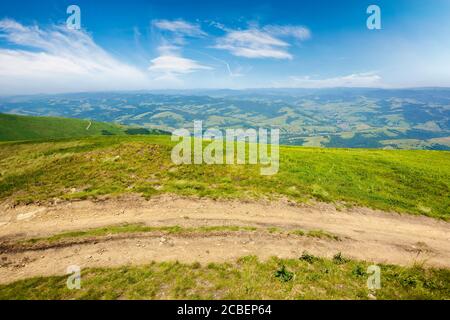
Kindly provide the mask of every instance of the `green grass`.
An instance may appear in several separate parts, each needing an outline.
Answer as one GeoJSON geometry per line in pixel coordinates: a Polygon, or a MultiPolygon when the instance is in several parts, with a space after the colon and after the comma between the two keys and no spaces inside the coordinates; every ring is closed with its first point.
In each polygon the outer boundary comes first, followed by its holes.
{"type": "Polygon", "coordinates": [[[339,237],[328,232],[321,230],[309,230],[306,235],[312,237],[323,239],[328,239],[338,241],[341,239],[339,237]]]}
{"type": "Polygon", "coordinates": [[[170,155],[173,144],[168,136],[113,136],[109,137],[91,137],[74,140],[66,140],[47,142],[0,143],[0,201],[7,199],[17,203],[27,203],[39,201],[49,201],[55,198],[66,199],[83,199],[107,195],[115,195],[127,193],[138,193],[148,197],[162,193],[173,193],[181,195],[216,198],[231,198],[246,199],[287,197],[300,203],[311,199],[329,202],[335,202],[337,206],[356,205],[447,219],[450,217],[450,191],[450,153],[443,151],[405,151],[358,149],[327,149],[280,146],[280,168],[278,174],[271,176],[260,176],[260,165],[176,165],[172,163],[170,155]]]}
{"type": "Polygon", "coordinates": [[[83,137],[97,135],[125,135],[124,131],[125,127],[118,125],[108,123],[96,122],[92,121],[90,126],[88,120],[75,119],[52,117],[38,117],[24,116],[4,114],[0,114],[0,141],[35,140],[71,138],[83,137]]]}
{"type": "Polygon", "coordinates": [[[147,226],[143,224],[125,224],[121,225],[117,225],[78,231],[73,231],[56,234],[49,237],[35,238],[22,240],[18,243],[25,245],[40,243],[53,243],[65,240],[72,240],[80,238],[99,237],[110,235],[121,234],[146,233],[159,232],[170,234],[204,233],[221,232],[235,232],[244,231],[251,232],[256,231],[290,235],[311,237],[329,240],[340,241],[339,237],[331,233],[321,230],[314,230],[306,231],[297,229],[295,230],[284,230],[280,228],[273,227],[265,229],[252,226],[202,226],[198,227],[166,226],[147,226]]]}
{"type": "Polygon", "coordinates": [[[40,117],[13,115],[0,113],[0,141],[11,141],[48,140],[72,138],[79,138],[91,136],[131,135],[167,134],[161,130],[130,127],[116,124],[86,120],[55,117],[40,117]]]}
{"type": "Polygon", "coordinates": [[[119,234],[142,233],[161,232],[169,234],[191,233],[198,232],[227,232],[250,231],[256,231],[257,227],[243,226],[205,226],[188,228],[190,227],[172,226],[162,226],[158,227],[152,226],[147,226],[143,224],[126,224],[124,225],[120,225],[103,227],[80,231],[74,231],[57,234],[49,237],[28,239],[20,242],[24,244],[33,244],[42,242],[51,243],[57,242],[62,240],[71,239],[93,237],[99,237],[109,235],[119,234]]]}
{"type": "Polygon", "coordinates": [[[369,263],[356,261],[347,259],[343,262],[315,257],[310,261],[303,259],[285,259],[273,258],[263,262],[252,256],[240,258],[236,263],[185,264],[174,262],[153,263],[142,266],[129,266],[117,268],[106,268],[84,269],[81,273],[81,290],[69,290],[66,286],[67,276],[40,277],[19,281],[5,285],[0,285],[0,299],[177,299],[368,299],[370,293],[378,299],[450,299],[450,270],[438,269],[425,269],[420,266],[404,267],[389,265],[381,265],[381,289],[371,292],[366,285],[368,277],[366,273],[369,263]]]}
{"type": "MultiPolygon", "coordinates": [[[[289,231],[289,234],[300,236],[305,236],[329,240],[339,241],[341,240],[338,236],[326,231],[322,230],[311,230],[307,231],[298,229],[298,230],[289,231]]],[[[268,230],[271,232],[277,232],[277,230],[268,230]]]]}

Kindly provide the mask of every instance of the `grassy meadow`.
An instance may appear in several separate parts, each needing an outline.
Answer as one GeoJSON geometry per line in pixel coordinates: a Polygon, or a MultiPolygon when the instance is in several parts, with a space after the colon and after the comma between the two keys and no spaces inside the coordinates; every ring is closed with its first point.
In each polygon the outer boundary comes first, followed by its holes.
{"type": "Polygon", "coordinates": [[[98,122],[86,120],[52,117],[38,117],[4,114],[0,114],[0,141],[36,140],[71,138],[83,137],[97,135],[125,135],[124,127],[116,124],[98,122]]]}
{"type": "Polygon", "coordinates": [[[5,142],[0,144],[0,201],[11,201],[15,203],[27,203],[49,201],[56,199],[84,199],[107,195],[112,196],[127,193],[139,193],[146,197],[164,193],[215,198],[233,198],[246,199],[287,197],[299,203],[312,199],[335,203],[338,207],[355,205],[446,219],[450,218],[450,153],[443,151],[412,151],[361,149],[332,149],[280,146],[280,172],[271,176],[260,176],[260,165],[174,165],[170,157],[173,144],[168,136],[151,136],[104,136],[37,142],[5,142]]]}

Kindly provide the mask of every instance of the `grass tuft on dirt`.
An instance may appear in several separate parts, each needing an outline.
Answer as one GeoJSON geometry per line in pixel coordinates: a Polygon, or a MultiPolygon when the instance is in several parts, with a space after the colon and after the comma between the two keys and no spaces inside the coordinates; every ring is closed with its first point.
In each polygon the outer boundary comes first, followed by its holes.
{"type": "Polygon", "coordinates": [[[318,238],[328,240],[333,240],[340,241],[339,237],[331,233],[321,230],[313,230],[309,231],[297,230],[290,231],[279,228],[271,228],[265,229],[252,226],[234,226],[230,225],[216,226],[182,227],[177,225],[173,226],[148,226],[144,224],[123,224],[79,231],[73,231],[56,234],[49,237],[33,238],[20,241],[19,244],[26,246],[41,243],[48,243],[50,244],[65,240],[71,240],[83,238],[100,237],[118,234],[149,233],[156,232],[160,232],[168,234],[208,233],[217,232],[254,232],[252,231],[268,232],[272,234],[284,234],[298,236],[304,236],[318,238]]]}

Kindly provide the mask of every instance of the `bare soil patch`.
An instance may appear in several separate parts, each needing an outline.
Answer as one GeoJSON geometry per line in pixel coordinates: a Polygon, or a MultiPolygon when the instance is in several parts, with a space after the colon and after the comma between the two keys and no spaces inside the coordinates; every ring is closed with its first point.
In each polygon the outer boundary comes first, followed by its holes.
{"type": "Polygon", "coordinates": [[[131,264],[143,264],[153,261],[199,262],[203,263],[231,261],[245,255],[258,255],[262,260],[274,255],[284,258],[298,257],[305,250],[317,256],[331,257],[338,252],[351,258],[376,262],[409,265],[417,262],[436,267],[450,267],[450,223],[426,217],[383,212],[364,208],[356,208],[337,210],[333,205],[321,203],[298,205],[285,201],[269,201],[246,202],[188,198],[165,195],[148,200],[135,196],[131,196],[95,201],[91,200],[42,205],[33,205],[10,208],[5,203],[0,211],[0,284],[34,276],[64,274],[68,266],[75,265],[82,267],[109,267],[131,264]],[[63,232],[96,228],[125,223],[143,223],[150,226],[177,226],[188,227],[215,226],[256,226],[258,231],[183,233],[169,235],[157,232],[96,237],[62,241],[51,245],[45,244],[22,249],[10,245],[23,239],[49,236],[63,232]],[[267,232],[272,226],[285,230],[324,230],[340,237],[341,241],[267,232]]]}

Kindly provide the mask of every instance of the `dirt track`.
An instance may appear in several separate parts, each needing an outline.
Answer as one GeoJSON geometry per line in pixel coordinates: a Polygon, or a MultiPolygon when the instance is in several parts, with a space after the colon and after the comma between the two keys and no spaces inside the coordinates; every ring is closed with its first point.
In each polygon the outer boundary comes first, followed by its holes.
{"type": "Polygon", "coordinates": [[[163,196],[147,201],[136,196],[129,196],[124,198],[93,202],[89,201],[70,202],[44,206],[26,206],[14,208],[2,207],[0,213],[0,244],[11,243],[21,239],[46,236],[72,230],[81,230],[124,223],[144,223],[151,226],[172,226],[177,225],[186,227],[227,225],[260,227],[259,231],[222,232],[167,235],[158,233],[112,236],[89,239],[84,242],[21,252],[0,252],[0,284],[24,278],[41,275],[65,274],[68,265],[78,265],[82,267],[115,266],[130,264],[142,264],[154,261],[177,260],[183,262],[213,262],[231,261],[244,255],[256,255],[263,259],[275,255],[281,257],[298,257],[305,250],[317,255],[330,257],[339,252],[349,257],[369,261],[408,265],[418,262],[431,266],[450,267],[450,224],[430,218],[381,212],[364,208],[357,208],[338,211],[331,205],[320,203],[298,206],[287,201],[246,203],[234,201],[222,201],[191,199],[168,196],[163,196]],[[324,230],[339,236],[341,241],[266,232],[268,227],[278,227],[283,229],[324,230]]]}

